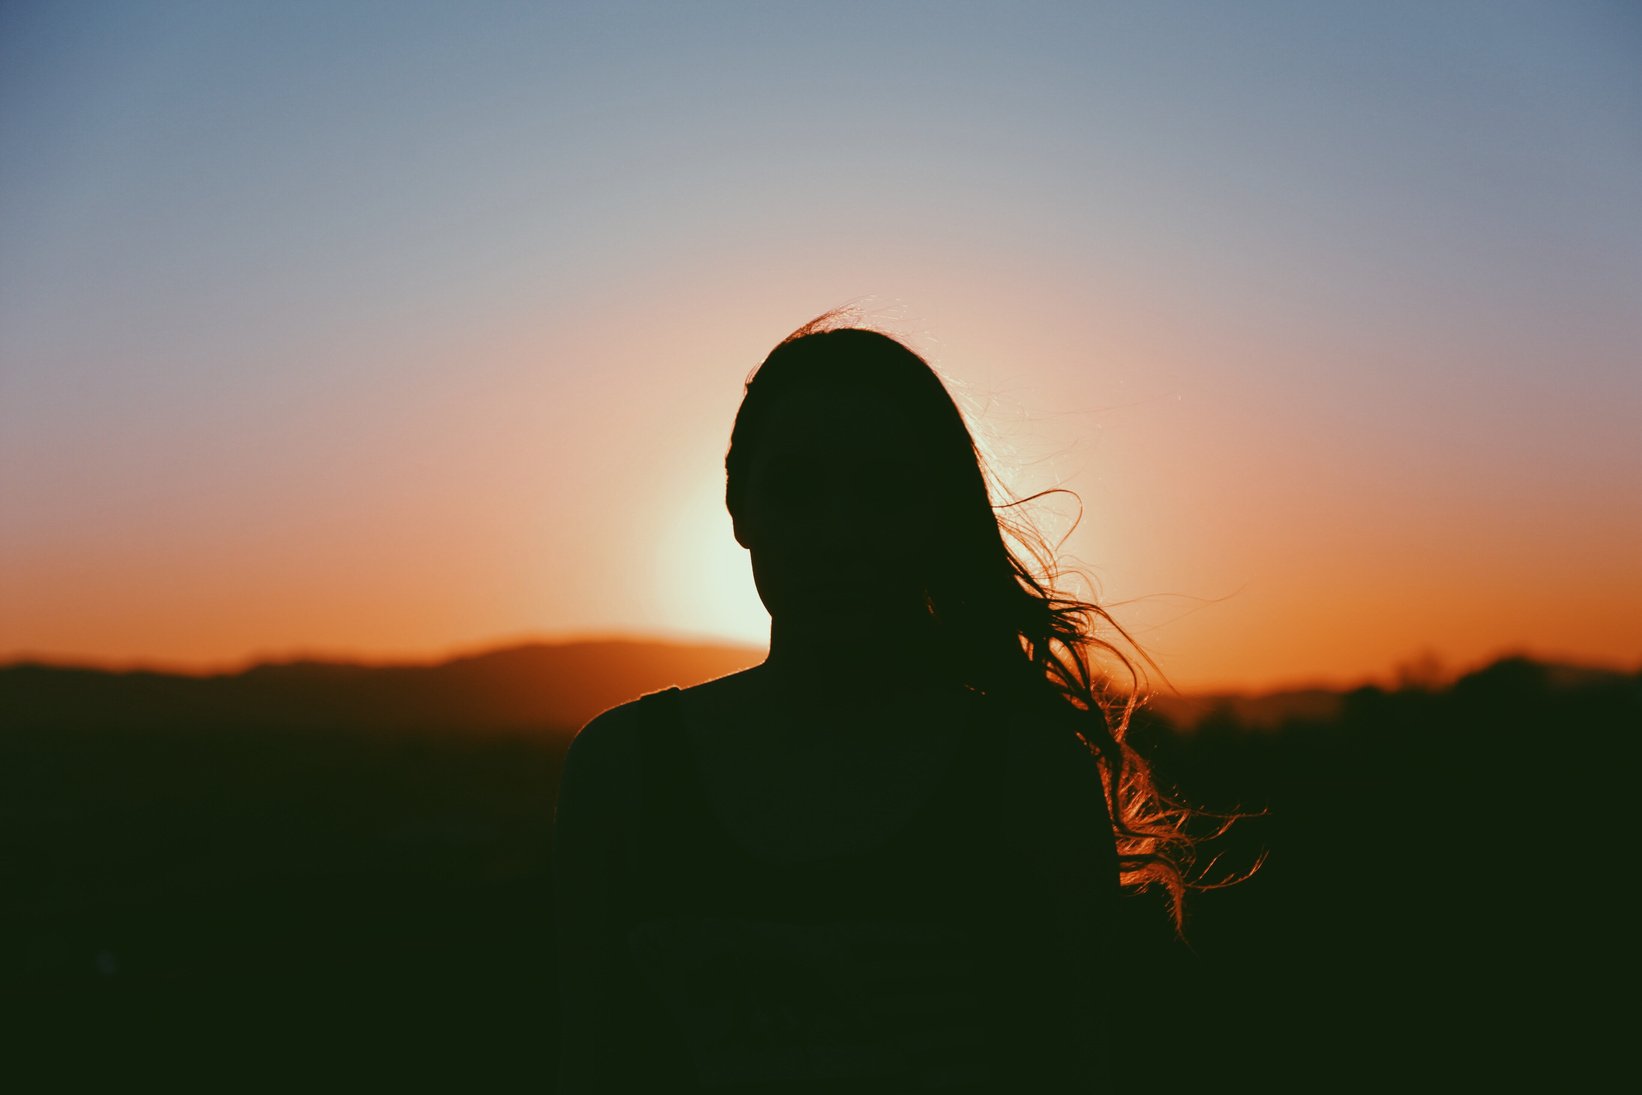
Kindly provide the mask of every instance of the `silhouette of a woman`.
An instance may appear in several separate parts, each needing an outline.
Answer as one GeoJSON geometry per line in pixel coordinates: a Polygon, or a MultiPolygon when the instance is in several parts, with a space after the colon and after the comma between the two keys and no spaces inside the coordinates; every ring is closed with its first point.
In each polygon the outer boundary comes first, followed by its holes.
{"type": "Polygon", "coordinates": [[[828,328],[826,316],[783,340],[749,379],[727,453],[727,504],[773,626],[764,664],[693,688],[660,692],[602,713],[572,743],[560,791],[554,852],[559,896],[562,1092],[1043,1092],[1088,1089],[1110,1075],[1105,1001],[1117,991],[1102,967],[1120,883],[1180,887],[1178,810],[1156,794],[1144,765],[1122,741],[1129,710],[1111,705],[1090,653],[1116,654],[1094,628],[1114,626],[1099,607],[1055,592],[1008,546],[971,433],[939,378],[919,356],[889,336],[855,327],[828,328]]]}

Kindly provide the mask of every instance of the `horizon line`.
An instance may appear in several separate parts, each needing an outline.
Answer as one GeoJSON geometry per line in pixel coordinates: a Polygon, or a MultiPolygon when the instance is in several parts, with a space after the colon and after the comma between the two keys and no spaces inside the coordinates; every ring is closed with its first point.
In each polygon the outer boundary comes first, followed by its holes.
{"type": "Polygon", "coordinates": [[[29,665],[65,669],[84,669],[114,673],[146,673],[199,678],[237,675],[257,667],[305,664],[354,666],[365,668],[431,668],[461,659],[530,646],[567,646],[603,643],[646,643],[656,645],[737,648],[760,652],[768,646],[720,636],[663,629],[644,633],[609,630],[558,633],[530,632],[490,640],[450,644],[435,652],[363,652],[315,646],[294,646],[279,650],[260,650],[233,659],[185,661],[141,656],[100,658],[76,655],[58,655],[26,650],[13,650],[0,655],[0,669],[29,665]]]}
{"type": "MultiPolygon", "coordinates": [[[[308,664],[355,667],[367,669],[436,668],[453,662],[526,647],[563,647],[609,643],[624,643],[745,650],[751,653],[765,653],[769,645],[717,635],[663,629],[649,632],[602,630],[558,633],[530,632],[487,641],[453,644],[436,653],[361,653],[306,647],[254,652],[233,660],[185,662],[140,657],[104,659],[13,651],[0,656],[0,670],[31,666],[44,668],[126,674],[146,673],[200,679],[237,676],[257,668],[308,664]]],[[[1300,677],[1273,683],[1221,682],[1178,689],[1161,687],[1152,694],[1185,697],[1267,695],[1306,692],[1342,693],[1365,687],[1400,687],[1395,664],[1390,670],[1338,678],[1300,677]]],[[[1519,646],[1504,646],[1478,661],[1443,671],[1437,683],[1446,688],[1462,677],[1507,659],[1520,658],[1541,664],[1624,673],[1642,673],[1642,663],[1629,667],[1616,660],[1561,657],[1550,653],[1536,653],[1519,646]]]]}

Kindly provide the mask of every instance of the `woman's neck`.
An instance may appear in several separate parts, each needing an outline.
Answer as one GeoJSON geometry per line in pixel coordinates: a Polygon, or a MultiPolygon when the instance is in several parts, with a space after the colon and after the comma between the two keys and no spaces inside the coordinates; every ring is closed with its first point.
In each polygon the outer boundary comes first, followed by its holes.
{"type": "Polygon", "coordinates": [[[813,692],[821,703],[834,696],[840,700],[898,693],[935,684],[945,676],[936,629],[926,613],[887,617],[858,618],[841,616],[799,618],[785,617],[772,620],[770,654],[763,665],[773,684],[813,692]]]}

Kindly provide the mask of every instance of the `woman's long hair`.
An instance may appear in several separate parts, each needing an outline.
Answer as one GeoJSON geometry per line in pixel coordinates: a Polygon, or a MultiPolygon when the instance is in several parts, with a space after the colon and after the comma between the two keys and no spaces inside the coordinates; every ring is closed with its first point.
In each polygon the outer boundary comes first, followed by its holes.
{"type": "Polygon", "coordinates": [[[789,392],[824,388],[863,392],[863,399],[886,402],[904,425],[908,451],[920,454],[934,526],[923,595],[945,650],[966,685],[982,693],[1007,697],[1028,708],[1074,715],[1077,734],[1096,758],[1118,853],[1120,883],[1129,889],[1165,888],[1177,931],[1183,923],[1183,894],[1190,884],[1193,841],[1186,831],[1194,812],[1160,791],[1146,762],[1125,740],[1143,689],[1139,648],[1101,606],[1057,590],[1053,551],[1030,527],[1003,515],[1019,502],[994,504],[983,459],[956,404],[933,369],[916,352],[881,332],[837,324],[838,313],[828,313],[784,339],[748,378],[726,458],[727,504],[733,517],[743,512],[749,469],[772,410],[789,392]]]}

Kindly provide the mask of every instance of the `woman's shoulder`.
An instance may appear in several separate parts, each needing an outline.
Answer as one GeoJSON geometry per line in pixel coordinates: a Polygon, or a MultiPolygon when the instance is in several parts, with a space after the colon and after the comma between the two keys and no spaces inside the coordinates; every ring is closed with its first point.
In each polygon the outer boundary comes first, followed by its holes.
{"type": "Polygon", "coordinates": [[[754,666],[678,690],[692,710],[711,710],[727,706],[742,706],[751,702],[765,690],[761,668],[754,666]]]}
{"type": "Polygon", "coordinates": [[[646,694],[603,711],[585,724],[572,740],[566,760],[567,767],[604,774],[631,770],[641,756],[643,740],[661,726],[677,720],[677,705],[686,695],[692,710],[710,709],[735,702],[748,694],[752,682],[750,669],[685,688],[670,687],[646,694]]]}
{"type": "Polygon", "coordinates": [[[588,721],[572,739],[564,758],[561,797],[568,795],[583,802],[615,803],[635,796],[643,741],[652,726],[665,718],[665,698],[671,689],[645,695],[609,708],[588,721]]]}
{"type": "Polygon", "coordinates": [[[647,694],[604,710],[587,722],[573,738],[570,748],[570,756],[602,758],[625,754],[635,749],[644,727],[658,717],[657,698],[663,696],[665,692],[647,694]]]}

